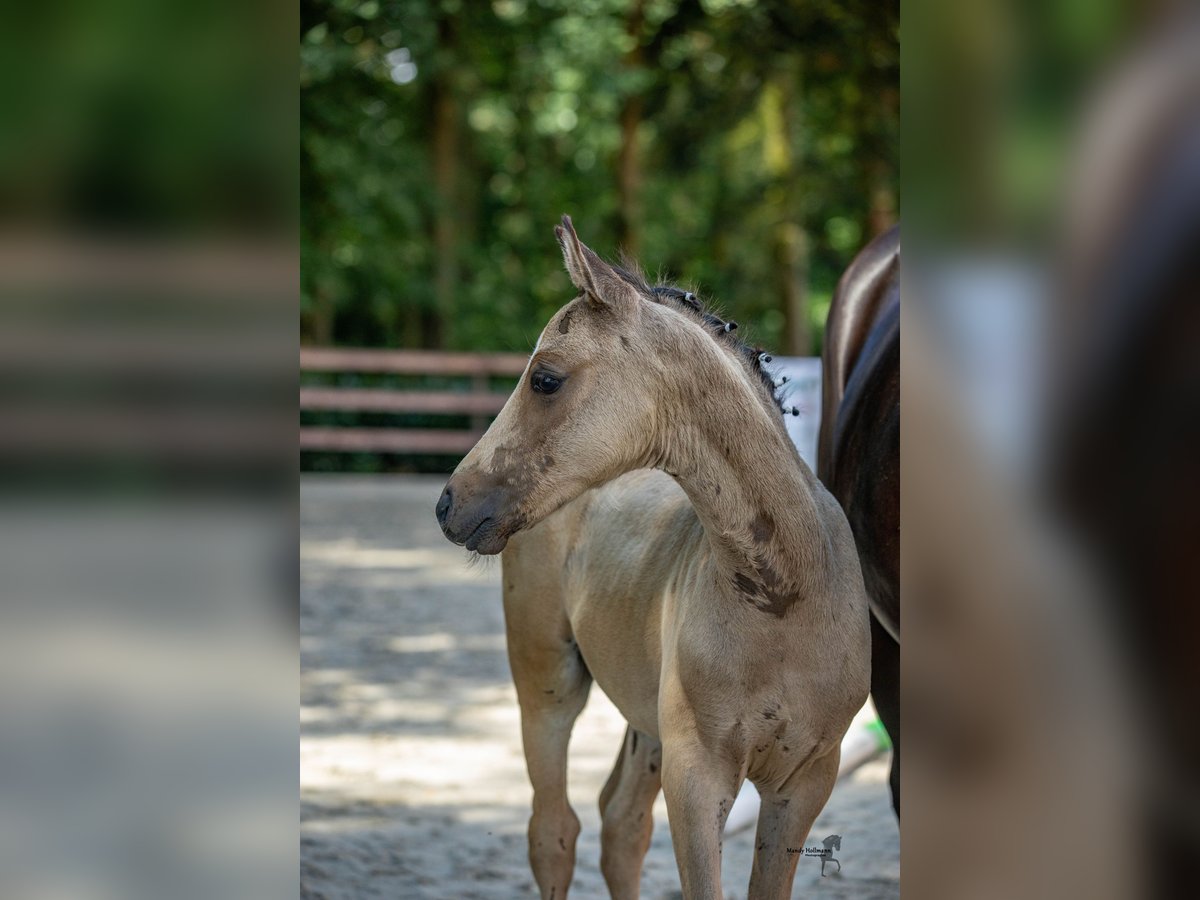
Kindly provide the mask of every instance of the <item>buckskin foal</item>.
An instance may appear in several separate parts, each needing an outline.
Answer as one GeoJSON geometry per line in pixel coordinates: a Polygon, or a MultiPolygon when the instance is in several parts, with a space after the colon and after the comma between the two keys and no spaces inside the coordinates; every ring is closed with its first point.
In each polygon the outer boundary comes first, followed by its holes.
{"type": "Polygon", "coordinates": [[[673,844],[685,898],[721,898],[720,861],[723,824],[744,777],[762,793],[750,898],[788,898],[801,845],[835,783],[841,737],[868,694],[870,648],[867,599],[854,542],[842,510],[800,459],[785,430],[764,358],[732,336],[734,326],[703,310],[690,292],[646,285],[641,277],[605,263],[580,241],[566,216],[557,234],[577,297],[555,314],[539,338],[521,382],[491,427],[452,475],[436,509],[444,534],[480,554],[501,553],[509,656],[521,708],[523,741],[534,797],[528,835],[531,865],[544,900],[564,900],[571,882],[579,823],[566,798],[566,767],[569,736],[594,678],[630,723],[613,771],[602,793],[602,871],[613,897],[635,897],[651,832],[651,808],[660,788],[665,791],[673,844]]]}

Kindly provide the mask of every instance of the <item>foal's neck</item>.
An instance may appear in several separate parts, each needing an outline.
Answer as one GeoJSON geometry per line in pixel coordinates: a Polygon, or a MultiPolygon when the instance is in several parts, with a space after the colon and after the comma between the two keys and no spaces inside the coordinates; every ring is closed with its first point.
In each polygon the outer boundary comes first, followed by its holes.
{"type": "Polygon", "coordinates": [[[691,499],[711,545],[723,588],[767,612],[782,616],[795,600],[805,595],[823,569],[826,561],[826,541],[818,502],[819,482],[800,458],[780,420],[736,362],[725,358],[720,366],[689,383],[694,394],[676,421],[673,434],[663,440],[662,468],[673,475],[691,499]]]}

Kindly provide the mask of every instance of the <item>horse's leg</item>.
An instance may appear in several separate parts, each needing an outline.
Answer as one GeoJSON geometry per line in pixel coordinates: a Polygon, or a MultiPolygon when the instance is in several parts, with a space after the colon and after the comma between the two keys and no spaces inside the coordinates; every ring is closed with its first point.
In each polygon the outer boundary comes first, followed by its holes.
{"type": "Polygon", "coordinates": [[[664,735],[663,750],[662,783],[667,805],[671,834],[685,900],[721,900],[721,850],[724,825],[740,785],[740,775],[736,767],[720,754],[701,746],[693,731],[689,734],[664,735]]]}
{"type": "Polygon", "coordinates": [[[894,811],[898,819],[900,815],[900,652],[899,643],[879,624],[873,612],[871,618],[871,635],[872,657],[871,688],[872,701],[887,732],[893,746],[889,783],[894,811]]]}
{"type": "MultiPolygon", "coordinates": [[[[817,816],[826,803],[836,780],[841,747],[835,747],[824,756],[814,760],[794,775],[778,791],[760,787],[761,805],[755,841],[755,856],[748,897],[752,900],[783,900],[790,897],[796,866],[803,849],[803,844],[817,816]]],[[[825,862],[822,858],[822,875],[825,862]]]]}
{"type": "Polygon", "coordinates": [[[655,739],[629,726],[612,772],[601,794],[599,804],[602,818],[601,855],[600,867],[613,900],[636,899],[639,894],[642,865],[652,837],[652,808],[661,786],[662,745],[655,739]]]}
{"type": "Polygon", "coordinates": [[[522,737],[528,772],[533,789],[533,807],[528,830],[530,864],[544,900],[565,900],[575,864],[575,843],[580,830],[579,820],[567,801],[567,748],[574,723],[585,704],[592,679],[575,643],[562,603],[543,565],[540,571],[524,571],[523,560],[506,552],[504,563],[504,600],[510,664],[521,710],[522,737]]]}
{"type": "Polygon", "coordinates": [[[575,843],[580,830],[579,820],[569,804],[567,794],[567,757],[569,740],[574,723],[585,704],[591,679],[577,654],[573,651],[569,654],[547,655],[537,664],[514,670],[521,710],[522,736],[528,772],[533,789],[533,807],[528,830],[530,863],[544,900],[563,900],[567,894],[575,864],[575,843]]]}

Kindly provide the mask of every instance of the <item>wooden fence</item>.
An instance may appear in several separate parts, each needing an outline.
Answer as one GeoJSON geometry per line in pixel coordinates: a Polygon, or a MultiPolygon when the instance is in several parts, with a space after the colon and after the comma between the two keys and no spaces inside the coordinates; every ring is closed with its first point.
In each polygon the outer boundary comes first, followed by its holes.
{"type": "Polygon", "coordinates": [[[300,372],[383,374],[451,378],[461,381],[464,389],[406,389],[329,386],[300,386],[300,411],[327,411],[419,414],[470,417],[469,428],[409,428],[300,426],[300,449],[341,452],[384,452],[461,455],[470,451],[510,393],[491,389],[492,377],[518,377],[524,370],[528,357],[520,354],[491,354],[331,348],[300,348],[300,372]]]}

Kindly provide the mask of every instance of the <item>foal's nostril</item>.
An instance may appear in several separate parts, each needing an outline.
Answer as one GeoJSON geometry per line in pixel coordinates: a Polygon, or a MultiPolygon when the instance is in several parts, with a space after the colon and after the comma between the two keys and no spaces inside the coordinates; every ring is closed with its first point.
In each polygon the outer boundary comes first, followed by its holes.
{"type": "Polygon", "coordinates": [[[452,493],[448,485],[444,490],[435,508],[435,513],[440,526],[444,526],[452,504],[452,493]]]}

